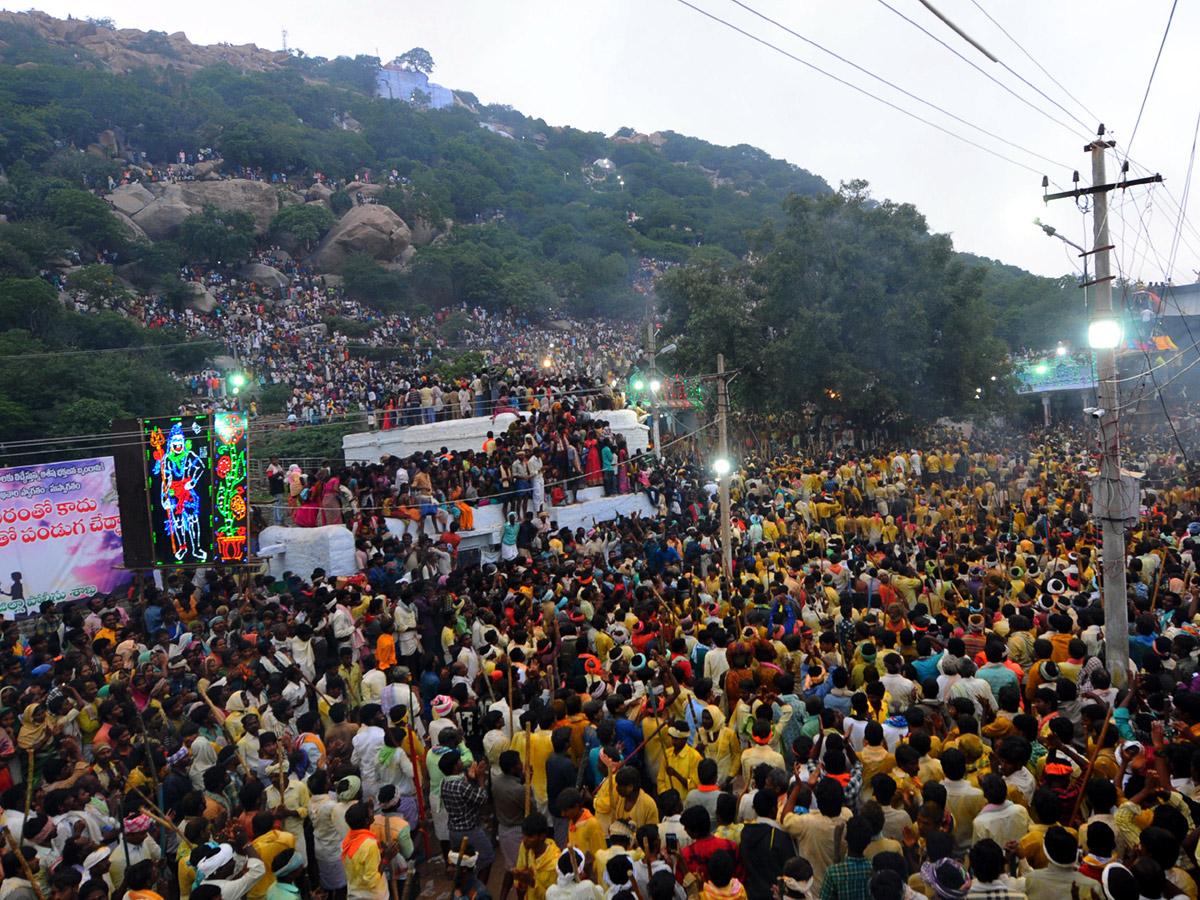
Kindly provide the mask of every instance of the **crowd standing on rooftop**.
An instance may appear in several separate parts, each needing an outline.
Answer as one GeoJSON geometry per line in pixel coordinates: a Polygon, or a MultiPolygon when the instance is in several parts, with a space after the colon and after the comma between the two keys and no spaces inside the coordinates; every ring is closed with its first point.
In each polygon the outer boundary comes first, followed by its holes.
{"type": "MultiPolygon", "coordinates": [[[[377,519],[358,520],[358,573],[349,577],[182,569],[80,607],[44,605],[32,622],[5,628],[0,680],[0,806],[13,845],[1,857],[0,897],[269,900],[326,895],[361,900],[426,895],[435,875],[444,894],[475,898],[662,900],[894,900],[1195,898],[1200,726],[1200,580],[1193,555],[1200,536],[1200,495],[1184,457],[1156,439],[1130,448],[1145,464],[1143,510],[1128,529],[1129,671],[1111,673],[1101,601],[1097,534],[1087,484],[1096,462],[1082,429],[1031,433],[929,431],[888,449],[746,454],[731,478],[733,571],[722,571],[717,484],[686,458],[648,467],[654,515],[614,519],[577,532],[523,522],[497,563],[459,562],[444,535],[386,532],[377,519]]],[[[355,470],[371,491],[430,480],[423,465],[392,460],[355,470]]]]}

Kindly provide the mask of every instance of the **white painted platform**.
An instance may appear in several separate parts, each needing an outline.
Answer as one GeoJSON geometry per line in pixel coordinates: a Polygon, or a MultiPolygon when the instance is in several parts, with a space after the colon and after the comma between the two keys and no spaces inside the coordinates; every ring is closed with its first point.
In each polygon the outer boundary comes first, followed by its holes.
{"type": "Polygon", "coordinates": [[[357,573],[354,536],[344,526],[332,525],[312,528],[272,526],[261,531],[259,541],[262,555],[269,554],[268,569],[271,575],[279,579],[285,571],[292,571],[307,581],[315,568],[323,568],[329,576],[349,576],[357,573]]]}
{"type": "MultiPolygon", "coordinates": [[[[490,416],[446,421],[391,429],[386,431],[364,432],[343,436],[343,451],[347,462],[376,463],[385,455],[407,458],[415,453],[438,452],[443,448],[456,452],[482,450],[488,430],[500,435],[518,418],[515,413],[502,413],[494,418],[490,416]]],[[[624,436],[630,455],[645,452],[649,443],[649,428],[639,422],[635,410],[624,409],[595,413],[596,418],[609,422],[614,433],[624,436]]]]}

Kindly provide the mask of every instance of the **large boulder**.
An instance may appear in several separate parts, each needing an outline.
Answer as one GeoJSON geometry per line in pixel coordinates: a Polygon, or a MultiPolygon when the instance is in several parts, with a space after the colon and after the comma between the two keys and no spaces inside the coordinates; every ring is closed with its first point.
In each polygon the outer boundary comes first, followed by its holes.
{"type": "Polygon", "coordinates": [[[104,197],[119,211],[127,216],[133,216],[155,200],[155,196],[144,186],[140,182],[120,185],[104,197]]]}
{"type": "Polygon", "coordinates": [[[440,225],[417,216],[412,225],[412,244],[417,247],[424,247],[429,245],[439,236],[449,230],[450,224],[448,219],[440,225]]]}
{"type": "Polygon", "coordinates": [[[217,298],[199,282],[184,282],[186,289],[191,295],[187,301],[191,308],[203,314],[211,313],[217,307],[217,298]]]}
{"type": "MultiPolygon", "coordinates": [[[[239,210],[249,212],[254,219],[256,236],[264,236],[268,232],[270,220],[280,207],[280,196],[273,186],[260,182],[236,179],[211,182],[186,182],[180,183],[154,182],[144,186],[122,186],[127,187],[141,187],[154,198],[130,215],[152,240],[170,239],[176,236],[180,225],[190,214],[199,212],[208,204],[220,210],[239,210]]],[[[128,194],[131,203],[144,198],[131,190],[128,194]]]]}
{"type": "Polygon", "coordinates": [[[223,159],[217,158],[218,159],[206,160],[198,163],[193,166],[193,175],[198,178],[204,178],[219,171],[223,164],[223,159]]]}
{"type": "Polygon", "coordinates": [[[265,287],[281,289],[288,287],[291,283],[290,277],[274,267],[260,263],[250,263],[240,267],[236,273],[238,277],[249,281],[261,287],[265,287]]]}
{"type": "Polygon", "coordinates": [[[280,196],[275,187],[267,183],[238,179],[213,182],[187,182],[177,185],[182,200],[196,211],[200,211],[206,203],[220,209],[247,211],[254,217],[256,235],[263,236],[268,233],[271,218],[280,209],[280,196]]]}
{"type": "Polygon", "coordinates": [[[187,205],[176,193],[169,197],[164,195],[157,196],[154,201],[146,205],[131,217],[134,223],[139,226],[150,239],[154,241],[171,239],[177,236],[181,225],[187,217],[198,210],[187,205]]]}
{"type": "Polygon", "coordinates": [[[133,241],[140,239],[147,238],[146,232],[127,215],[118,210],[113,210],[112,214],[118,221],[120,227],[126,239],[133,241]]]}
{"type": "Polygon", "coordinates": [[[368,204],[353,207],[324,238],[309,257],[309,262],[321,270],[334,271],[352,253],[365,252],[382,261],[392,261],[398,258],[411,243],[411,233],[406,223],[388,207],[368,204]]]}
{"type": "Polygon", "coordinates": [[[375,197],[385,189],[388,185],[376,183],[367,183],[356,181],[347,184],[345,189],[352,198],[356,198],[359,193],[363,194],[364,199],[370,199],[375,197]]]}
{"type": "Polygon", "coordinates": [[[307,195],[310,200],[327,202],[334,192],[333,188],[326,184],[318,182],[311,185],[307,191],[307,195]]]}

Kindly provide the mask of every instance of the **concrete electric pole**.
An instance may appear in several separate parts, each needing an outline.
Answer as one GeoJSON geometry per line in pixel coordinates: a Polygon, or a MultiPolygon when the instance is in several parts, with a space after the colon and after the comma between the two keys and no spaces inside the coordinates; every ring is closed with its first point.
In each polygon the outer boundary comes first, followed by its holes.
{"type": "Polygon", "coordinates": [[[1093,247],[1091,254],[1095,256],[1095,281],[1082,287],[1095,286],[1094,301],[1089,326],[1089,344],[1097,352],[1098,406],[1094,413],[1098,421],[1101,459],[1099,477],[1092,483],[1093,517],[1099,520],[1102,537],[1101,559],[1102,591],[1105,619],[1104,635],[1107,666],[1114,686],[1125,687],[1128,683],[1129,652],[1128,609],[1125,572],[1126,561],[1125,516],[1120,461],[1119,398],[1117,356],[1122,330],[1113,307],[1110,253],[1113,248],[1109,241],[1107,194],[1114,189],[1162,181],[1161,175],[1114,183],[1106,183],[1106,153],[1115,143],[1103,139],[1105,129],[1101,124],[1097,139],[1084,148],[1092,157],[1093,186],[1045,196],[1045,200],[1091,195],[1093,199],[1093,247]]]}

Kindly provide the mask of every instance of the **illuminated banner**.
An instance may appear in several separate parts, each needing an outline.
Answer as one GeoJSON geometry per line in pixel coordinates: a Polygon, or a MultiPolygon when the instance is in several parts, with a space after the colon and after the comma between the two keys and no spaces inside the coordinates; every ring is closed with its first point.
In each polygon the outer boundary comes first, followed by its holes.
{"type": "Polygon", "coordinates": [[[212,544],[211,458],[209,444],[209,420],[207,416],[189,416],[160,420],[147,420],[143,425],[147,460],[148,489],[154,561],[158,564],[196,565],[209,562],[212,544]]]}
{"type": "Polygon", "coordinates": [[[1067,390],[1090,390],[1096,387],[1096,369],[1095,354],[1090,351],[1077,351],[1069,354],[1054,355],[1032,360],[1023,360],[1015,364],[1013,373],[1016,381],[1016,390],[1019,395],[1067,390]]]}
{"type": "Polygon", "coordinates": [[[117,568],[122,562],[122,539],[112,456],[0,470],[0,612],[10,618],[36,612],[43,601],[73,601],[114,590],[127,577],[117,568]]]}
{"type": "Polygon", "coordinates": [[[223,562],[242,562],[247,559],[249,514],[248,492],[248,468],[247,423],[245,414],[238,412],[216,413],[213,439],[215,450],[215,470],[213,530],[215,534],[217,558],[223,562]]]}
{"type": "Polygon", "coordinates": [[[224,412],[215,414],[146,420],[143,425],[153,562],[157,565],[198,565],[247,561],[249,526],[247,421],[244,412],[224,412]]]}

